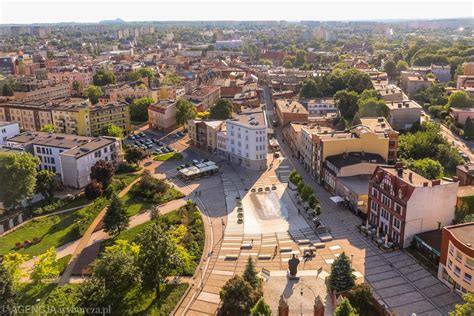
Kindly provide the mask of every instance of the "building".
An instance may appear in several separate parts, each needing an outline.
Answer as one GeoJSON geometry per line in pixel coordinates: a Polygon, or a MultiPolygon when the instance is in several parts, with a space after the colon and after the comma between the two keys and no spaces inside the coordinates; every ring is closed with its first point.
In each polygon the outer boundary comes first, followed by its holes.
{"type": "Polygon", "coordinates": [[[131,130],[131,125],[130,112],[129,105],[123,102],[116,102],[113,101],[103,104],[90,105],[90,128],[92,136],[97,136],[102,134],[102,128],[107,124],[113,124],[119,127],[123,130],[125,134],[129,133],[131,130]]]}
{"type": "Polygon", "coordinates": [[[413,98],[417,92],[418,91],[425,88],[429,88],[434,83],[435,79],[427,77],[427,76],[418,75],[409,73],[410,74],[403,74],[406,72],[402,72],[402,86],[405,86],[405,90],[409,98],[413,98]]]}
{"type": "Polygon", "coordinates": [[[159,100],[177,100],[181,98],[185,95],[185,89],[181,87],[181,88],[173,86],[167,85],[163,86],[160,86],[159,91],[159,100]]]}
{"type": "Polygon", "coordinates": [[[78,88],[77,93],[81,93],[86,86],[93,84],[93,73],[89,71],[67,70],[61,71],[63,70],[58,70],[55,72],[51,72],[47,74],[47,78],[53,81],[58,84],[59,83],[66,83],[70,85],[71,90],[74,90],[74,82],[78,83],[78,88]]]}
{"type": "Polygon", "coordinates": [[[375,84],[374,86],[375,90],[379,93],[382,99],[386,102],[398,102],[408,100],[408,96],[407,96],[403,93],[402,89],[396,86],[391,84],[389,85],[379,85],[375,84]]]}
{"type": "Polygon", "coordinates": [[[121,148],[119,140],[112,137],[98,137],[96,138],[65,134],[61,134],[40,132],[26,132],[7,140],[7,145],[14,148],[21,148],[40,159],[40,170],[48,170],[57,174],[63,185],[74,188],[84,188],[90,181],[90,172],[91,168],[97,161],[101,160],[110,161],[114,163],[118,162],[121,158],[121,148]]]}
{"type": "Polygon", "coordinates": [[[470,88],[474,88],[474,75],[458,75],[457,78],[456,85],[456,89],[458,90],[462,90],[470,88]]]}
{"type": "Polygon", "coordinates": [[[7,56],[0,56],[0,75],[7,77],[15,73],[15,58],[11,56],[5,55],[7,56]]]}
{"type": "Polygon", "coordinates": [[[216,41],[214,45],[216,49],[232,49],[241,48],[243,45],[243,41],[241,40],[223,40],[221,41],[216,41]]]}
{"type": "Polygon", "coordinates": [[[225,122],[221,120],[188,120],[188,127],[189,137],[192,145],[196,147],[200,148],[214,154],[221,155],[223,154],[225,145],[218,144],[224,140],[218,140],[218,136],[225,125],[225,122]],[[221,151],[217,151],[219,147],[221,151]]]}
{"type": "Polygon", "coordinates": [[[158,90],[150,90],[147,88],[138,86],[136,87],[128,85],[124,85],[124,86],[110,90],[109,95],[110,93],[110,100],[113,101],[125,102],[123,101],[129,102],[135,99],[143,98],[145,97],[153,99],[156,103],[158,100],[158,90]]]}
{"type": "Polygon", "coordinates": [[[198,112],[202,112],[206,111],[216,103],[221,97],[220,91],[220,87],[216,86],[207,85],[199,87],[195,90],[189,95],[186,95],[183,97],[193,103],[196,107],[198,112]]]}
{"type": "Polygon", "coordinates": [[[456,171],[456,176],[459,180],[459,185],[462,186],[467,186],[474,185],[474,164],[470,163],[465,164],[457,166],[456,171]]]}
{"type": "Polygon", "coordinates": [[[329,114],[338,113],[338,109],[335,105],[334,99],[330,98],[326,98],[322,99],[300,99],[299,102],[305,107],[308,112],[309,117],[319,117],[326,116],[329,114]]]}
{"type": "Polygon", "coordinates": [[[71,89],[69,83],[61,83],[59,84],[55,84],[48,86],[43,87],[24,92],[19,92],[15,91],[14,94],[15,99],[21,101],[48,101],[53,99],[62,98],[67,98],[71,96],[71,89]]]}
{"type": "Polygon", "coordinates": [[[275,112],[277,120],[280,126],[284,127],[291,123],[308,123],[308,118],[309,114],[306,108],[299,102],[294,100],[286,99],[279,99],[275,101],[275,112]]]}
{"type": "Polygon", "coordinates": [[[454,118],[455,122],[463,126],[468,118],[474,119],[474,109],[472,108],[455,108],[451,107],[449,108],[450,116],[454,118]]]}
{"type": "Polygon", "coordinates": [[[452,223],[456,202],[456,195],[459,183],[442,180],[429,180],[418,174],[403,167],[403,163],[396,163],[395,166],[389,166],[377,167],[369,182],[369,194],[368,203],[370,212],[369,219],[370,224],[378,229],[382,236],[388,234],[388,239],[402,248],[410,246],[413,236],[422,232],[434,230],[452,223]]]}
{"type": "Polygon", "coordinates": [[[388,121],[393,128],[397,130],[409,130],[414,123],[420,122],[421,115],[422,111],[422,107],[416,102],[412,100],[405,100],[401,101],[390,101],[386,102],[386,105],[389,110],[388,121]]]}
{"type": "Polygon", "coordinates": [[[151,128],[168,133],[176,128],[176,106],[177,100],[162,100],[158,102],[153,104],[148,107],[148,115],[149,121],[148,121],[150,128],[151,128]]]}
{"type": "Polygon", "coordinates": [[[0,147],[4,144],[6,143],[7,139],[8,139],[19,134],[20,132],[20,128],[18,123],[4,122],[0,121],[0,147]]]}
{"type": "Polygon", "coordinates": [[[27,101],[20,102],[16,101],[8,101],[10,102],[0,103],[0,121],[10,122],[19,124],[21,130],[28,131],[39,131],[46,125],[53,123],[52,115],[51,111],[52,105],[45,101],[41,102],[27,101]]]}
{"type": "Polygon", "coordinates": [[[91,136],[90,117],[90,102],[86,99],[66,99],[56,103],[54,105],[51,109],[51,113],[53,120],[53,125],[58,133],[73,134],[84,136],[91,136]]]}
{"type": "Polygon", "coordinates": [[[440,65],[432,64],[431,67],[431,73],[435,75],[438,81],[443,82],[447,82],[451,80],[451,68],[449,64],[447,65],[440,65]]]}
{"type": "Polygon", "coordinates": [[[441,246],[440,260],[438,268],[438,278],[449,287],[460,294],[474,293],[473,275],[474,265],[474,222],[444,227],[442,231],[441,246]]]}
{"type": "Polygon", "coordinates": [[[354,127],[350,131],[338,132],[331,129],[320,127],[320,130],[312,133],[313,146],[312,147],[312,156],[311,173],[319,182],[324,183],[325,175],[324,167],[327,157],[354,152],[363,152],[367,154],[376,154],[382,157],[383,161],[389,163],[394,163],[396,160],[396,156],[398,144],[398,132],[393,130],[384,118],[361,118],[361,124],[354,127]]]}
{"type": "Polygon", "coordinates": [[[256,109],[247,109],[239,113],[233,118],[226,121],[227,138],[226,142],[227,154],[227,159],[236,164],[241,165],[247,168],[257,170],[265,170],[267,167],[267,123],[264,111],[260,108],[256,109]]]}

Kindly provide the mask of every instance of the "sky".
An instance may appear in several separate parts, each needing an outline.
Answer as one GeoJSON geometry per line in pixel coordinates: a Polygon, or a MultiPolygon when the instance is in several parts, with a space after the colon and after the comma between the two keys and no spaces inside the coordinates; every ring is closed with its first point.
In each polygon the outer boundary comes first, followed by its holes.
{"type": "Polygon", "coordinates": [[[220,20],[281,20],[294,21],[307,20],[326,21],[345,20],[418,19],[429,19],[463,17],[473,17],[474,1],[470,0],[433,1],[427,0],[302,0],[162,0],[98,0],[94,1],[86,0],[79,1],[75,0],[49,1],[45,0],[0,0],[0,24],[17,23],[93,22],[120,18],[126,21],[220,20]]]}

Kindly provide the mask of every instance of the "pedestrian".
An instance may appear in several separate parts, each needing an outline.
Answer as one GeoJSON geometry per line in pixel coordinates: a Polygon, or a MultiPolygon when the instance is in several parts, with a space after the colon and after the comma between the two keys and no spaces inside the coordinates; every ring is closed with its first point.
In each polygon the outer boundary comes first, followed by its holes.
{"type": "Polygon", "coordinates": [[[300,209],[298,207],[298,214],[300,214],[300,209]]]}
{"type": "Polygon", "coordinates": [[[278,245],[276,245],[274,251],[274,256],[278,255],[277,254],[278,249],[278,245]]]}

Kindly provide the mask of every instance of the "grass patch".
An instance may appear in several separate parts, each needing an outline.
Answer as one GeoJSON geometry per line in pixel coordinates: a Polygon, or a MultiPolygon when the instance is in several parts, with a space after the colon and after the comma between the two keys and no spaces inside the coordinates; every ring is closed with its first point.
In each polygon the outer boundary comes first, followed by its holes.
{"type": "Polygon", "coordinates": [[[22,305],[34,305],[38,304],[37,299],[40,302],[47,298],[48,295],[56,288],[57,284],[53,283],[39,284],[28,283],[21,286],[18,292],[19,296],[18,302],[22,305]]]}
{"type": "Polygon", "coordinates": [[[173,310],[190,285],[186,283],[180,284],[170,284],[162,285],[161,292],[161,296],[160,300],[157,300],[154,292],[145,291],[138,289],[130,293],[130,301],[134,303],[130,309],[128,314],[135,315],[170,315],[173,310]]]}
{"type": "Polygon", "coordinates": [[[13,251],[17,251],[30,256],[36,256],[43,253],[51,247],[58,247],[76,239],[80,237],[83,231],[80,227],[87,228],[98,213],[106,204],[108,200],[102,199],[98,199],[93,203],[77,211],[55,215],[51,215],[39,218],[34,218],[14,231],[0,238],[0,256],[13,251]],[[22,243],[26,240],[32,241],[35,237],[41,240],[38,243],[18,250],[16,248],[16,243],[22,243]],[[80,225],[76,225],[76,222],[80,222],[80,225]]]}
{"type": "Polygon", "coordinates": [[[157,155],[153,158],[153,160],[158,161],[177,160],[179,160],[183,159],[183,155],[181,153],[177,153],[172,152],[168,153],[157,155]]]}
{"type": "Polygon", "coordinates": [[[152,203],[148,202],[143,199],[138,197],[134,197],[132,193],[128,192],[125,196],[121,197],[127,209],[127,212],[128,216],[132,216],[140,213],[152,207],[153,205],[152,203]]]}

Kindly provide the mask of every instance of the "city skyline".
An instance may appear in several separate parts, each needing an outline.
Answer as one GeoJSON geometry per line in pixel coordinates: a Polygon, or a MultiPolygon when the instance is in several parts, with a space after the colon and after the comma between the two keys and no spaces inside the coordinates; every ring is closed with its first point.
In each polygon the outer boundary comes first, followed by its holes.
{"type": "Polygon", "coordinates": [[[392,1],[383,3],[372,1],[357,2],[352,0],[338,1],[313,1],[301,0],[294,2],[283,1],[275,2],[264,0],[253,2],[247,0],[223,2],[211,1],[200,2],[195,0],[165,1],[152,2],[147,0],[131,3],[121,2],[117,3],[106,0],[91,2],[65,1],[67,2],[28,0],[30,1],[0,1],[0,24],[66,23],[95,23],[105,20],[121,19],[128,22],[139,21],[240,21],[255,21],[274,20],[299,21],[305,20],[322,21],[379,21],[466,18],[472,17],[473,5],[471,1],[439,2],[433,3],[423,0],[413,2],[405,1],[392,1]],[[21,10],[22,15],[10,14],[21,10]]]}

